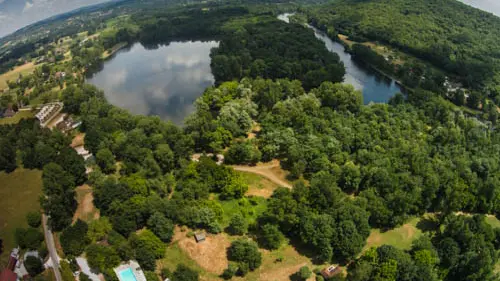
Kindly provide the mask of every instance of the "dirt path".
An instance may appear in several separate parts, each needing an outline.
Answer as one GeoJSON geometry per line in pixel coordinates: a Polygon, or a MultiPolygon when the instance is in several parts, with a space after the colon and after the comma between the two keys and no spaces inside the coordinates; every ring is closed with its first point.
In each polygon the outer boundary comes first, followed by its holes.
{"type": "Polygon", "coordinates": [[[281,169],[280,164],[278,160],[274,160],[267,163],[260,163],[256,166],[251,166],[235,165],[231,166],[234,170],[252,173],[257,174],[266,178],[278,185],[283,187],[292,188],[292,186],[285,178],[286,172],[281,169]]]}
{"type": "Polygon", "coordinates": [[[83,185],[76,188],[78,206],[73,217],[73,222],[76,222],[77,219],[80,219],[84,221],[89,221],[94,219],[98,219],[100,215],[99,210],[96,209],[93,201],[94,199],[91,187],[87,185],[83,185]]]}

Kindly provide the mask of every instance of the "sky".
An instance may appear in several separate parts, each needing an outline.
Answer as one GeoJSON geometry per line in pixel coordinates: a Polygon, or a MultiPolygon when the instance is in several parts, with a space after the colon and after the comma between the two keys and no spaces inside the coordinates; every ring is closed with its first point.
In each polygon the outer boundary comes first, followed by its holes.
{"type": "MultiPolygon", "coordinates": [[[[0,0],[0,37],[7,35],[25,26],[55,15],[73,10],[74,9],[89,5],[105,2],[108,0],[0,0]]],[[[465,3],[500,16],[500,0],[459,0],[465,3]]]]}
{"type": "Polygon", "coordinates": [[[464,3],[483,10],[494,14],[498,16],[500,16],[500,0],[458,0],[464,3]]]}
{"type": "Polygon", "coordinates": [[[7,35],[25,26],[47,18],[59,14],[63,13],[85,6],[105,2],[108,0],[0,0],[0,37],[7,35]]]}

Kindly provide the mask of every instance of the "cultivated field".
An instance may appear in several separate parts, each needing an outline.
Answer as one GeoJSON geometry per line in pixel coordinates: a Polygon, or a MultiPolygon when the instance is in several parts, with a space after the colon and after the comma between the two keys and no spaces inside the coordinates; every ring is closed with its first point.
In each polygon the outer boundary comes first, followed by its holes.
{"type": "Polygon", "coordinates": [[[19,74],[25,75],[26,74],[32,73],[35,68],[35,64],[30,62],[15,68],[12,70],[8,72],[1,75],[0,76],[0,90],[8,88],[7,81],[16,81],[19,76],[19,74]]]}
{"type": "Polygon", "coordinates": [[[0,236],[3,240],[3,245],[4,251],[0,257],[0,268],[4,267],[7,261],[8,256],[12,248],[16,246],[14,239],[14,229],[21,227],[27,227],[25,216],[29,211],[36,211],[40,209],[39,200],[42,188],[42,182],[41,178],[42,172],[38,170],[30,170],[19,168],[7,175],[5,172],[0,172],[0,236]]]}

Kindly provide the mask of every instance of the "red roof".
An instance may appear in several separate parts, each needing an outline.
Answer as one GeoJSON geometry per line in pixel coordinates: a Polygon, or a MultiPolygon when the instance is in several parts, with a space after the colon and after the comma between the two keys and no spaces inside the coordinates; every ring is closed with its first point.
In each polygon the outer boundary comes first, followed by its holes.
{"type": "Polygon", "coordinates": [[[17,263],[17,259],[11,255],[9,258],[9,260],[8,264],[6,268],[11,270],[12,271],[14,270],[17,263]]]}
{"type": "Polygon", "coordinates": [[[4,269],[0,274],[0,281],[15,281],[17,280],[17,276],[13,271],[9,269],[4,269]]]}

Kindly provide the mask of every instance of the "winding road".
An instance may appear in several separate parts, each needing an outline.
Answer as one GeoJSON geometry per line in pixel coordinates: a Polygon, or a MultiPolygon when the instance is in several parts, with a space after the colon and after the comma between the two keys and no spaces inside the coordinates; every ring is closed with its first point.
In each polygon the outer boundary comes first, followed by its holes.
{"type": "Polygon", "coordinates": [[[52,261],[52,266],[56,280],[59,281],[63,281],[59,268],[59,259],[55,246],[53,235],[48,225],[48,219],[45,213],[42,217],[46,245],[49,252],[50,258],[52,261]]]}

